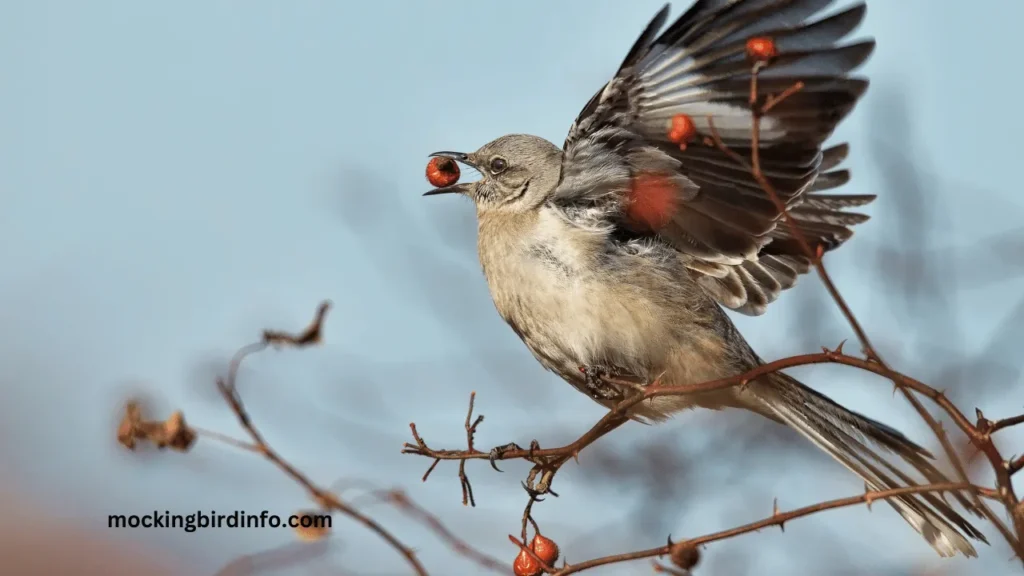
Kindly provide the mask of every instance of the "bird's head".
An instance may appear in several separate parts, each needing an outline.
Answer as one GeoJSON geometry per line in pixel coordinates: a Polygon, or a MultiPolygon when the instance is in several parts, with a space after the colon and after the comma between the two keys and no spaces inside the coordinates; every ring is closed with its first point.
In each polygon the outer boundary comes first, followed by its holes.
{"type": "Polygon", "coordinates": [[[552,194],[560,179],[562,156],[562,150],[547,140],[531,135],[514,134],[501,137],[486,144],[475,152],[465,153],[447,151],[435,152],[429,156],[449,158],[477,170],[483,178],[473,182],[458,183],[428,191],[425,195],[462,194],[474,200],[479,213],[498,210],[520,212],[536,208],[552,194]]]}

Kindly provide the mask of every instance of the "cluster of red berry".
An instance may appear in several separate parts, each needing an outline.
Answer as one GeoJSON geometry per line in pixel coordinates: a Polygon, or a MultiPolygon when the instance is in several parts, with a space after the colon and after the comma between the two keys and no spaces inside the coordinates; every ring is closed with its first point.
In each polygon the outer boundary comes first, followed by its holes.
{"type": "Polygon", "coordinates": [[[536,556],[536,558],[525,550],[521,549],[513,564],[513,571],[516,576],[540,576],[544,571],[542,566],[545,565],[551,567],[559,556],[559,548],[555,542],[537,533],[530,543],[530,548],[536,556]],[[543,565],[536,559],[543,561],[543,565]]]}

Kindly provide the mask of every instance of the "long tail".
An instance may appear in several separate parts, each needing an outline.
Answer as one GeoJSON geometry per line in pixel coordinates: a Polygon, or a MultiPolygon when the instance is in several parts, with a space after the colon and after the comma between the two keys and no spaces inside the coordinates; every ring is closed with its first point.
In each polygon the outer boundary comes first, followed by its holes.
{"type": "MultiPolygon", "coordinates": [[[[932,455],[894,429],[849,410],[782,373],[775,373],[765,382],[749,387],[759,401],[759,412],[794,429],[864,480],[871,490],[884,490],[920,484],[887,461],[867,443],[872,443],[901,458],[919,472],[930,483],[951,482],[930,461],[932,455]]],[[[965,535],[988,544],[984,536],[936,493],[921,493],[885,499],[942,557],[950,557],[959,552],[968,557],[976,557],[977,553],[965,535]]],[[[954,493],[956,498],[966,509],[974,511],[975,507],[961,493],[954,493]]]]}

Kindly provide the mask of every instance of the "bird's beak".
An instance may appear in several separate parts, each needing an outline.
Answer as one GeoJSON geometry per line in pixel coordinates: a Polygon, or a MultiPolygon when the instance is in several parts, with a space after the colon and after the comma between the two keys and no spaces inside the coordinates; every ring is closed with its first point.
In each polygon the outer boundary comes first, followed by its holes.
{"type": "MultiPolygon", "coordinates": [[[[423,196],[428,196],[444,194],[461,194],[468,195],[472,190],[473,183],[458,183],[447,186],[433,189],[423,194],[423,196]]],[[[429,154],[429,157],[442,157],[449,158],[463,164],[476,169],[477,167],[469,154],[459,152],[445,151],[440,151],[429,154]]]]}

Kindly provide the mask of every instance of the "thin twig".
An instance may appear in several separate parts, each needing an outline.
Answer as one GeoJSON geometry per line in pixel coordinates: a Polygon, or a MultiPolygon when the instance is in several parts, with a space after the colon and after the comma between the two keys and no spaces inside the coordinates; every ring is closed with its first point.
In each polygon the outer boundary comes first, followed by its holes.
{"type": "Polygon", "coordinates": [[[243,450],[250,451],[255,453],[262,454],[262,449],[259,445],[234,438],[230,436],[213,431],[191,426],[191,429],[201,437],[208,438],[243,450]]]}
{"type": "Polygon", "coordinates": [[[521,520],[521,535],[522,541],[526,542],[527,540],[528,526],[532,526],[536,534],[540,533],[539,526],[532,516],[532,508],[535,503],[542,501],[537,495],[531,492],[529,495],[529,499],[524,509],[521,520]]]}
{"type": "Polygon", "coordinates": [[[1020,415],[1013,417],[1004,419],[994,422],[989,429],[989,434],[994,433],[1007,428],[1019,425],[1024,424],[1024,415],[1020,415]]]}
{"type": "MultiPolygon", "coordinates": [[[[476,430],[479,425],[484,419],[483,415],[478,416],[475,421],[471,422],[475,403],[475,391],[470,394],[469,406],[464,425],[467,441],[467,452],[470,453],[476,452],[474,445],[474,439],[476,430]]],[[[470,481],[465,471],[465,459],[459,463],[459,469],[458,473],[462,490],[462,502],[464,506],[469,505],[474,508],[476,504],[470,481]]]]}
{"type": "Polygon", "coordinates": [[[426,525],[443,540],[447,543],[452,550],[489,570],[505,574],[509,572],[504,563],[475,549],[448,529],[439,519],[424,508],[411,500],[404,492],[397,490],[384,490],[374,493],[378,499],[392,504],[414,517],[426,525]]]}
{"type": "Polygon", "coordinates": [[[273,449],[254,425],[237,391],[236,380],[240,366],[247,357],[272,345],[308,346],[320,342],[323,321],[330,306],[330,302],[323,302],[318,309],[316,317],[307,329],[298,335],[292,336],[282,332],[265,331],[263,341],[242,348],[232,359],[227,377],[216,380],[218,389],[236,416],[241,426],[248,434],[260,453],[295,481],[306,489],[315,502],[324,508],[337,511],[362,524],[384,540],[404,557],[418,576],[428,576],[428,572],[418,559],[414,551],[405,545],[375,520],[343,502],[331,492],[320,488],[273,449]]]}

